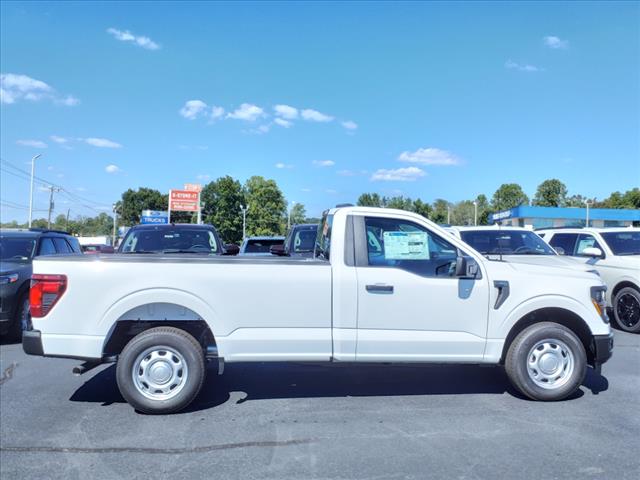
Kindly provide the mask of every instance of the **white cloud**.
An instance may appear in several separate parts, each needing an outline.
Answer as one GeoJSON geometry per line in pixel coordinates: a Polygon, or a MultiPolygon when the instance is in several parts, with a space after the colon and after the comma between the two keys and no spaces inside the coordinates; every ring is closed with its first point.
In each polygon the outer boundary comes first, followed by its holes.
{"type": "Polygon", "coordinates": [[[232,119],[248,121],[252,122],[263,116],[264,116],[264,110],[261,108],[255,105],[247,103],[243,103],[241,106],[231,113],[227,114],[227,117],[232,119]]]}
{"type": "Polygon", "coordinates": [[[179,114],[185,118],[190,120],[194,120],[198,117],[204,114],[208,107],[206,103],[201,100],[196,99],[185,102],[184,106],[179,110],[179,114]]]}
{"type": "Polygon", "coordinates": [[[298,115],[298,109],[288,105],[280,104],[274,106],[274,110],[276,115],[283,118],[287,120],[292,120],[297,119],[298,115]]]}
{"type": "Polygon", "coordinates": [[[212,177],[208,174],[199,174],[195,177],[199,180],[207,181],[212,177]]]}
{"type": "Polygon", "coordinates": [[[74,106],[80,103],[78,99],[70,95],[62,96],[52,87],[43,81],[32,78],[26,75],[7,73],[5,74],[0,74],[0,103],[5,104],[13,104],[22,100],[32,101],[49,100],[57,104],[68,106],[74,106]]]}
{"type": "Polygon", "coordinates": [[[336,173],[341,176],[349,177],[357,175],[357,173],[351,170],[345,169],[341,170],[338,170],[336,173]]]}
{"type": "Polygon", "coordinates": [[[69,139],[67,138],[55,135],[51,135],[50,138],[53,142],[60,144],[65,144],[69,142],[69,139]]]}
{"type": "Polygon", "coordinates": [[[160,49],[160,45],[153,41],[149,37],[143,36],[138,36],[134,34],[127,30],[124,31],[113,28],[107,29],[107,33],[111,34],[114,38],[120,41],[126,42],[130,42],[145,49],[152,50],[156,50],[160,49]]]}
{"type": "Polygon", "coordinates": [[[312,109],[305,109],[301,111],[301,115],[303,119],[308,121],[323,122],[331,122],[333,119],[333,117],[312,109]]]}
{"type": "Polygon", "coordinates": [[[429,148],[420,148],[414,152],[404,151],[399,155],[398,160],[400,161],[425,165],[460,165],[460,159],[454,155],[447,151],[436,148],[429,148]]]}
{"type": "Polygon", "coordinates": [[[548,47],[554,49],[564,49],[568,48],[569,44],[568,40],[563,40],[556,36],[545,36],[543,39],[544,44],[548,47]]]}
{"type": "Polygon", "coordinates": [[[221,107],[217,106],[212,106],[211,109],[211,118],[215,120],[216,119],[220,118],[224,115],[225,111],[225,109],[221,107]]]}
{"type": "Polygon", "coordinates": [[[371,179],[373,181],[414,181],[421,177],[424,177],[426,174],[423,170],[417,167],[405,167],[407,168],[389,169],[379,169],[372,174],[371,179]]]}
{"type": "Polygon", "coordinates": [[[542,70],[542,69],[533,65],[529,64],[523,64],[515,62],[511,60],[507,60],[505,64],[505,68],[510,69],[526,72],[537,72],[542,70]]]}
{"type": "Polygon", "coordinates": [[[330,167],[335,165],[335,162],[331,160],[315,160],[311,163],[314,165],[320,167],[330,167]]]}
{"type": "Polygon", "coordinates": [[[110,164],[105,167],[105,171],[110,174],[115,174],[121,172],[121,170],[117,165],[113,164],[110,164]]]}
{"type": "Polygon", "coordinates": [[[346,129],[352,131],[357,129],[358,127],[358,126],[355,122],[351,121],[344,121],[343,123],[342,121],[342,126],[346,129]]]}
{"type": "Polygon", "coordinates": [[[279,169],[290,169],[294,168],[294,165],[290,164],[286,164],[281,162],[279,162],[274,165],[274,166],[279,169]]]}
{"type": "Polygon", "coordinates": [[[286,120],[282,118],[275,118],[274,121],[276,124],[285,128],[290,128],[292,125],[293,127],[293,122],[286,120]]]}
{"type": "Polygon", "coordinates": [[[45,142],[38,140],[34,140],[29,139],[25,140],[17,140],[16,143],[17,144],[21,146],[29,147],[34,148],[41,148],[39,149],[47,148],[47,144],[45,142]]]}
{"type": "Polygon", "coordinates": [[[91,137],[83,139],[85,143],[100,148],[121,148],[122,145],[108,139],[91,137]]]}
{"type": "Polygon", "coordinates": [[[263,124],[265,125],[260,125],[257,129],[257,133],[262,133],[260,134],[268,133],[268,132],[270,129],[271,125],[269,124],[263,124]]]}

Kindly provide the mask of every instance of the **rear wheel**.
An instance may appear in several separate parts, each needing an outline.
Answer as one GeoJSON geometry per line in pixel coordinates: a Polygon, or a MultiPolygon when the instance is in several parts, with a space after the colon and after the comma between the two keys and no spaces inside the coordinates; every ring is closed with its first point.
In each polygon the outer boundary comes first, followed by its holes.
{"type": "Polygon", "coordinates": [[[640,292],[632,287],[625,287],[616,293],[613,302],[613,312],[617,325],[622,329],[628,332],[636,333],[640,332],[640,292]]]}
{"type": "Polygon", "coordinates": [[[116,375],[118,386],[121,393],[128,403],[141,412],[159,414],[176,412],[188,406],[198,394],[204,381],[206,371],[204,354],[201,346],[188,332],[172,327],[158,327],[146,331],[133,338],[124,348],[118,359],[116,375]]]}
{"type": "Polygon", "coordinates": [[[579,338],[569,329],[561,325],[550,322],[542,322],[531,326],[522,331],[514,340],[509,348],[505,362],[505,367],[508,377],[515,388],[526,396],[534,400],[551,401],[564,399],[576,391],[583,382],[586,372],[587,361],[585,349],[579,338]]]}

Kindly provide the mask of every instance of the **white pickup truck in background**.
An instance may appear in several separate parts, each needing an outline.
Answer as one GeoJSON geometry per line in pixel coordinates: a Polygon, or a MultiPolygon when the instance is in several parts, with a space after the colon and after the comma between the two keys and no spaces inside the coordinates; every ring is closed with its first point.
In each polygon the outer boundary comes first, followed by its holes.
{"type": "Polygon", "coordinates": [[[404,211],[362,207],[345,207],[328,210],[318,231],[314,258],[232,258],[197,255],[124,255],[42,258],[34,260],[31,296],[32,329],[25,332],[22,345],[28,354],[84,359],[80,372],[102,362],[117,361],[117,383],[124,398],[138,410],[150,413],[167,413],[183,409],[197,396],[205,377],[207,358],[218,360],[221,371],[225,362],[283,361],[312,362],[406,362],[503,364],[513,385],[524,395],[537,400],[559,400],[571,395],[582,384],[588,363],[597,368],[610,357],[614,340],[604,308],[605,287],[598,275],[573,269],[489,260],[424,217],[404,211]]]}

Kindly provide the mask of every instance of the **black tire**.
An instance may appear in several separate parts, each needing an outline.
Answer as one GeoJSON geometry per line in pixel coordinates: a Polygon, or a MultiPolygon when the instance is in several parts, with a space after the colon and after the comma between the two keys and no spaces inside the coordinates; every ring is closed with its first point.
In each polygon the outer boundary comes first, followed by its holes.
{"type": "Polygon", "coordinates": [[[10,328],[9,336],[12,341],[20,342],[22,338],[22,333],[25,327],[30,324],[29,303],[29,291],[21,294],[18,300],[15,313],[10,328]],[[26,325],[22,325],[24,321],[26,325]]]}
{"type": "Polygon", "coordinates": [[[116,373],[117,384],[122,395],[128,403],[141,412],[151,414],[166,414],[176,412],[185,408],[193,401],[200,391],[206,375],[205,357],[202,346],[188,333],[180,329],[172,327],[156,327],[141,333],[128,342],[118,359],[116,373]],[[158,398],[149,398],[157,394],[160,390],[153,392],[153,386],[140,379],[145,372],[145,380],[154,376],[149,371],[160,371],[160,377],[174,366],[180,364],[172,378],[162,385],[174,389],[170,384],[176,377],[176,382],[180,382],[175,391],[169,390],[165,395],[159,394],[158,398]],[[138,377],[134,376],[134,364],[138,365],[138,377]],[[153,351],[139,359],[149,350],[153,351]],[[141,365],[147,360],[146,366],[141,365]],[[152,368],[155,364],[156,370],[152,368]]]}
{"type": "Polygon", "coordinates": [[[555,401],[565,399],[576,391],[582,383],[586,375],[587,361],[585,349],[579,338],[570,330],[562,325],[551,322],[542,322],[530,326],[524,330],[514,339],[509,348],[505,361],[505,370],[513,386],[521,393],[530,399],[544,401],[555,401]],[[539,352],[547,352],[547,347],[549,353],[543,353],[552,364],[557,361],[558,370],[551,369],[553,378],[546,383],[546,387],[542,386],[545,382],[545,372],[537,372],[531,365],[544,367],[542,355],[538,355],[539,352]],[[529,371],[543,374],[537,380],[533,378],[536,374],[529,371]],[[539,344],[542,350],[532,351],[539,344]],[[555,388],[552,383],[558,383],[555,388]],[[568,362],[565,367],[563,362],[568,362]]]}
{"type": "Polygon", "coordinates": [[[626,287],[617,292],[613,300],[613,313],[615,321],[619,328],[627,332],[636,333],[640,333],[640,291],[630,287],[626,287]]]}

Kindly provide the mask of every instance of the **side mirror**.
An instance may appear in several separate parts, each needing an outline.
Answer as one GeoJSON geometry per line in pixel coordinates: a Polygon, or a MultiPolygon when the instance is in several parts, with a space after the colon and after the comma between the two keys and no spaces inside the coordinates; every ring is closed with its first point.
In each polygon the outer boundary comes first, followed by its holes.
{"type": "Polygon", "coordinates": [[[566,254],[564,249],[561,247],[554,247],[555,251],[559,254],[557,255],[564,255],[566,254]]]}
{"type": "Polygon", "coordinates": [[[455,270],[455,276],[462,278],[477,278],[479,271],[479,267],[476,261],[472,257],[468,256],[458,256],[456,261],[455,270]]]}
{"type": "Polygon", "coordinates": [[[279,244],[275,245],[270,246],[270,253],[274,255],[281,256],[287,256],[288,254],[286,251],[284,244],[279,244]]]}
{"type": "Polygon", "coordinates": [[[224,255],[238,255],[240,248],[238,245],[234,244],[225,244],[224,247],[224,255]]]}
{"type": "Polygon", "coordinates": [[[581,254],[585,256],[599,258],[603,256],[602,250],[598,248],[592,247],[588,247],[583,250],[581,254]]]}

